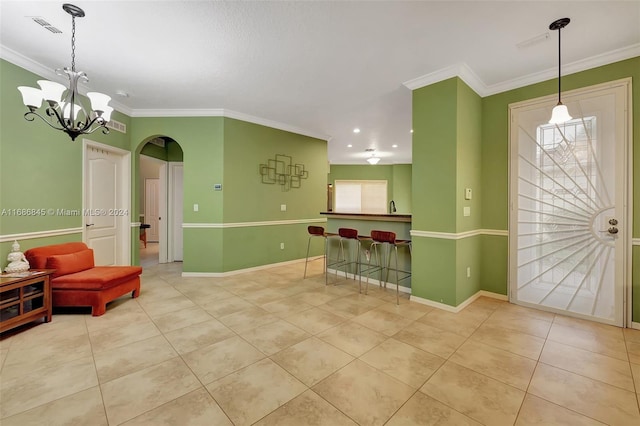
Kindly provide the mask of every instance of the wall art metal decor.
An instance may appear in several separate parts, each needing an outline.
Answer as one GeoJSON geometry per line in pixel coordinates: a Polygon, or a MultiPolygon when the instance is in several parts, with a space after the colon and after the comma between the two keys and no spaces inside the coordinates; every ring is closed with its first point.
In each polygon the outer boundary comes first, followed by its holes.
{"type": "Polygon", "coordinates": [[[287,191],[291,188],[300,188],[302,179],[308,179],[308,172],[305,168],[304,164],[294,164],[291,156],[279,154],[275,154],[275,159],[268,159],[266,164],[260,164],[259,170],[263,184],[281,184],[282,190],[287,191]]]}

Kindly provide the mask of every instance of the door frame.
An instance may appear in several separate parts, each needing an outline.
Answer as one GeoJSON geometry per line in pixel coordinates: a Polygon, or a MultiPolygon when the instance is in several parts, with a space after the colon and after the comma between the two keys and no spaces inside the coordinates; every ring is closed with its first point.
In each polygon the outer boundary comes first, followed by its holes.
{"type": "MultiPolygon", "coordinates": [[[[624,187],[622,191],[625,198],[622,202],[622,209],[624,216],[625,229],[620,233],[623,240],[623,251],[620,255],[624,262],[622,275],[623,311],[623,322],[622,327],[631,327],[633,306],[632,301],[632,281],[633,189],[633,143],[632,78],[624,78],[616,80],[563,92],[562,95],[566,103],[571,97],[586,95],[590,93],[613,88],[624,87],[626,95],[626,102],[622,117],[624,121],[623,138],[623,158],[628,159],[624,164],[624,187]]],[[[517,235],[513,227],[517,227],[517,213],[515,209],[514,195],[517,199],[517,185],[514,189],[514,175],[515,171],[514,157],[517,161],[517,154],[513,148],[513,134],[514,110],[525,107],[542,107],[549,106],[549,113],[557,101],[557,93],[550,95],[508,104],[508,221],[509,225],[508,252],[508,277],[507,294],[511,303],[516,303],[513,286],[517,285],[517,268],[513,263],[517,256],[517,235]]],[[[539,306],[538,309],[583,318],[583,316],[556,309],[539,306]]]]}
{"type": "MultiPolygon", "coordinates": [[[[174,224],[175,220],[174,211],[175,207],[175,195],[176,189],[174,186],[174,175],[176,167],[181,167],[183,171],[183,180],[184,178],[184,162],[173,162],[169,161],[167,164],[167,203],[165,204],[167,220],[166,222],[167,250],[167,262],[175,262],[175,234],[174,230],[175,228],[174,224]]],[[[180,208],[183,208],[184,202],[184,185],[181,189],[183,197],[183,202],[180,208]]]]}
{"type": "MultiPolygon", "coordinates": [[[[82,151],[83,158],[82,165],[82,212],[86,211],[87,202],[86,197],[87,184],[86,179],[86,173],[88,161],[88,149],[94,148],[109,152],[119,157],[120,166],[123,172],[119,191],[123,208],[128,212],[128,216],[118,216],[117,225],[117,231],[120,244],[116,249],[119,254],[117,260],[117,264],[122,265],[131,265],[132,261],[131,250],[131,229],[133,225],[132,219],[131,200],[131,152],[126,150],[83,138],[82,143],[83,148],[82,151]]],[[[87,243],[87,237],[86,228],[88,216],[82,214],[82,238],[83,242],[87,243]]]]}

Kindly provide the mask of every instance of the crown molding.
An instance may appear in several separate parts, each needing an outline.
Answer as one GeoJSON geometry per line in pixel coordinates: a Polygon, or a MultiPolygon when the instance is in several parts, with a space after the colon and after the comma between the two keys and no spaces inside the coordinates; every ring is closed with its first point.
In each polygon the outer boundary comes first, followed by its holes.
{"type": "MultiPolygon", "coordinates": [[[[415,90],[453,77],[458,77],[480,96],[485,97],[549,80],[557,77],[557,68],[552,68],[488,86],[480,79],[466,63],[459,63],[407,81],[402,84],[411,90],[415,90]]],[[[578,61],[563,65],[564,75],[572,74],[605,65],[640,56],[640,42],[632,45],[578,61]]]]}
{"type": "Polygon", "coordinates": [[[469,87],[482,96],[485,91],[487,86],[485,84],[466,63],[458,63],[419,77],[404,82],[403,85],[411,90],[415,90],[450,78],[457,77],[463,80],[469,87]]]}
{"type": "Polygon", "coordinates": [[[235,119],[281,130],[327,141],[331,138],[329,135],[312,131],[287,124],[227,109],[219,108],[214,108],[210,109],[133,109],[131,117],[145,117],[149,118],[156,117],[222,117],[235,119]]]}
{"type": "MultiPolygon", "coordinates": [[[[640,42],[632,45],[578,61],[567,64],[563,64],[563,76],[595,68],[635,57],[640,56],[640,42]]],[[[557,78],[557,67],[546,70],[492,85],[486,87],[486,94],[481,96],[488,96],[500,93],[552,79],[557,78]]]]}

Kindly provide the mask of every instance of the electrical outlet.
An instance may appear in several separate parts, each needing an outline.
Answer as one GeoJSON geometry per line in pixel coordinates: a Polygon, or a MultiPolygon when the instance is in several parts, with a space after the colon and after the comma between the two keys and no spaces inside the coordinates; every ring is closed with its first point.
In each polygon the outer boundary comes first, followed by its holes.
{"type": "Polygon", "coordinates": [[[283,242],[281,242],[280,245],[280,249],[283,250],[284,250],[285,247],[283,242]]]}
{"type": "Polygon", "coordinates": [[[471,211],[470,207],[463,207],[463,216],[467,217],[471,215],[471,211]]]}
{"type": "Polygon", "coordinates": [[[199,206],[198,204],[194,204],[193,206],[193,210],[194,212],[198,212],[199,210],[199,206]]]}
{"type": "Polygon", "coordinates": [[[281,204],[280,208],[282,212],[284,212],[288,209],[287,208],[286,204],[281,204]]]}

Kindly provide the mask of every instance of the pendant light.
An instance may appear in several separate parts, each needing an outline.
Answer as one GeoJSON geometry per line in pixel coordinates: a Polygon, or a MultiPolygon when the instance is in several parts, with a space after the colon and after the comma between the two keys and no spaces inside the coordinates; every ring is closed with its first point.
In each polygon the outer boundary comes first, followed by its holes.
{"type": "Polygon", "coordinates": [[[572,119],[568,112],[566,105],[562,104],[561,99],[561,29],[570,23],[570,18],[562,18],[552,22],[549,26],[549,30],[558,30],[558,104],[553,108],[551,120],[549,120],[549,124],[560,124],[568,121],[572,119]]]}

